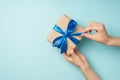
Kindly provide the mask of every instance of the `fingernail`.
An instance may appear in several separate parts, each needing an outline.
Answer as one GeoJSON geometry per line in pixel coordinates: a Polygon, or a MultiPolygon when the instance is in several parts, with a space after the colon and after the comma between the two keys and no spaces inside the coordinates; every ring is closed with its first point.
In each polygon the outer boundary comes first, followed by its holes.
{"type": "Polygon", "coordinates": [[[81,35],[82,37],[84,35],[84,31],[81,35]]]}

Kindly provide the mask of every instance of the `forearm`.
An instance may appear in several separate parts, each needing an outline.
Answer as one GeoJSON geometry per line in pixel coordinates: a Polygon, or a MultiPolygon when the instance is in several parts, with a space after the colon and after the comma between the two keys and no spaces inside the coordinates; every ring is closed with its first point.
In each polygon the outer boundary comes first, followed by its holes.
{"type": "Polygon", "coordinates": [[[106,44],[110,46],[119,46],[120,48],[120,38],[110,36],[108,42],[106,44]]]}
{"type": "Polygon", "coordinates": [[[91,65],[88,65],[82,68],[80,68],[80,69],[85,77],[86,79],[87,80],[100,80],[100,78],[94,71],[90,66],[91,65]]]}

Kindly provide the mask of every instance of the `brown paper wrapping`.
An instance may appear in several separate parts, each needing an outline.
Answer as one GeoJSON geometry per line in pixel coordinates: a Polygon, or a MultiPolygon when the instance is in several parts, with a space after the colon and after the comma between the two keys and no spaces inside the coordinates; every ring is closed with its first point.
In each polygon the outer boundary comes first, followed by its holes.
{"type": "MultiPolygon", "coordinates": [[[[68,16],[64,15],[63,16],[62,15],[56,24],[60,27],[61,27],[61,28],[64,32],[67,28],[69,21],[71,20],[68,16]]],[[[48,36],[47,40],[52,43],[55,38],[61,35],[61,34],[53,30],[52,30],[50,34],[48,36]]],[[[70,47],[74,49],[76,46],[68,37],[67,40],[67,52],[70,47]]],[[[77,27],[75,31],[73,32],[82,32],[83,30],[83,28],[79,25],[77,25],[77,27]]],[[[75,36],[76,39],[80,40],[83,38],[80,36],[75,36]]]]}

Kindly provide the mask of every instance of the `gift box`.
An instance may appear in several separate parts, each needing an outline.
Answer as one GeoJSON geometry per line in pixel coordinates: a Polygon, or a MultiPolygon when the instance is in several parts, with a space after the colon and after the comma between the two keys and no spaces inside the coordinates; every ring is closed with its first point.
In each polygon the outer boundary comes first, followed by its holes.
{"type": "Polygon", "coordinates": [[[50,34],[48,35],[47,39],[51,44],[52,42],[53,47],[57,47],[61,49],[61,53],[66,53],[69,48],[70,47],[74,49],[80,41],[82,38],[81,33],[82,35],[83,28],[78,24],[77,23],[77,22],[65,15],[64,15],[60,17],[56,24],[53,28],[50,34]]]}

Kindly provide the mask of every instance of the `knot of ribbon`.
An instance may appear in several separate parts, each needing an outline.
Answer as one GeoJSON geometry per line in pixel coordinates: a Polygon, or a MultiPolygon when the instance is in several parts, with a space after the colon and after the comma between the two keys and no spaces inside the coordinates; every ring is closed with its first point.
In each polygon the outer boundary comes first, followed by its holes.
{"type": "Polygon", "coordinates": [[[76,45],[81,41],[77,39],[72,36],[81,36],[82,32],[73,32],[76,30],[77,26],[77,22],[73,20],[70,20],[68,24],[67,28],[65,32],[57,25],[54,26],[53,30],[63,35],[59,36],[53,40],[52,45],[53,43],[53,47],[57,47],[61,49],[61,54],[64,53],[66,53],[67,49],[67,38],[68,38],[76,45]]]}

